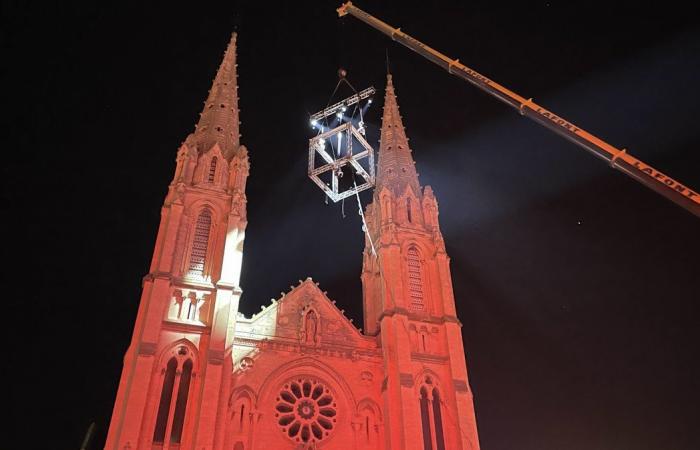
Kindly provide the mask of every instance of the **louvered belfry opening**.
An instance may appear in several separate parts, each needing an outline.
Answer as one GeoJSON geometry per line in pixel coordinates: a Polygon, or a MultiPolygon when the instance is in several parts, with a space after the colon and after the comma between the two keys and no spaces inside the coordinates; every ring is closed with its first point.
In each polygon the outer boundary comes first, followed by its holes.
{"type": "Polygon", "coordinates": [[[204,273],[210,233],[212,220],[210,210],[204,209],[198,217],[196,222],[194,232],[188,270],[188,275],[202,277],[204,273]]]}
{"type": "Polygon", "coordinates": [[[425,309],[423,294],[423,289],[422,270],[419,251],[414,246],[410,246],[407,252],[408,278],[410,305],[410,309],[417,311],[421,311],[425,309]]]}
{"type": "Polygon", "coordinates": [[[208,182],[214,183],[215,179],[216,171],[218,159],[215,155],[211,160],[208,176],[208,182]]]}

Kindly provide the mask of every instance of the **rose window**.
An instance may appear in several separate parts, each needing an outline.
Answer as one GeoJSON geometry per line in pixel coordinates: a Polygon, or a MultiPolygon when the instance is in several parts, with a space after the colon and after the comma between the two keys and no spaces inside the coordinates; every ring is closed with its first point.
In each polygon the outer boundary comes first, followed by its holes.
{"type": "Polygon", "coordinates": [[[291,439],[296,442],[317,442],[326,438],[334,428],[336,423],[337,406],[332,393],[324,384],[317,380],[306,378],[290,380],[281,388],[277,398],[276,411],[275,415],[282,431],[291,439]]]}

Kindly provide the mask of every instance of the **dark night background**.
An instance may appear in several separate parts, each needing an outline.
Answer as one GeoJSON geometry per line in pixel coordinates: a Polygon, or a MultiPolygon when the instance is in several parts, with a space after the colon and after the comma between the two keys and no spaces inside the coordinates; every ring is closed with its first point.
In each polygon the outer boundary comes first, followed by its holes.
{"type": "MultiPolygon", "coordinates": [[[[242,141],[250,150],[249,221],[244,260],[242,309],[247,315],[310,275],[360,324],[362,238],[356,205],[325,205],[321,193],[306,176],[308,114],[324,107],[343,65],[358,90],[372,84],[381,92],[367,116],[375,137],[381,116],[387,48],[401,109],[423,185],[432,184],[440,203],[441,224],[452,262],[455,294],[463,331],[483,450],[699,449],[700,332],[698,328],[700,220],[597,159],[352,18],[337,19],[339,1],[298,2],[86,4],[7,2],[2,3],[3,105],[2,207],[5,263],[3,297],[8,352],[4,352],[5,410],[11,417],[3,448],[77,449],[90,422],[98,424],[91,449],[102,448],[140,294],[140,279],[148,270],[162,202],[172,176],[177,147],[193,129],[231,32],[237,27],[242,141]]],[[[358,6],[620,147],[691,187],[700,190],[700,29],[695,15],[664,2],[613,7],[576,6],[569,2],[534,2],[514,8],[466,3],[365,2],[358,6]]]]}

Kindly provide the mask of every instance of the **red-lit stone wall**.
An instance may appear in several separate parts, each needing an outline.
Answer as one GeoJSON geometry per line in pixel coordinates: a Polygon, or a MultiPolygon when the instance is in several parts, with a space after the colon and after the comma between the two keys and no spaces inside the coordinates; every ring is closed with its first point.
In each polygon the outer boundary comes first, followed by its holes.
{"type": "Polygon", "coordinates": [[[366,212],[368,231],[362,273],[365,332],[360,331],[309,277],[248,319],[237,311],[242,292],[239,284],[247,222],[245,188],[249,168],[247,151],[239,142],[235,34],[215,79],[199,123],[178,151],[176,171],[165,200],[150,272],[145,278],[132,339],[125,360],[105,449],[147,449],[236,450],[301,449],[354,449],[479,450],[479,444],[460,328],[455,309],[449,263],[438,224],[438,205],[430,187],[421,188],[398,110],[392,79],[388,77],[375,195],[366,212]]]}

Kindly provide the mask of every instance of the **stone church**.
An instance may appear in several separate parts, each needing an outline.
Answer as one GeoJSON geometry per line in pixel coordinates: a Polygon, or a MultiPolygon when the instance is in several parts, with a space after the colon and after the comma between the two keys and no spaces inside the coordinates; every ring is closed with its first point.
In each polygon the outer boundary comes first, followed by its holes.
{"type": "Polygon", "coordinates": [[[479,443],[460,327],[456,312],[448,257],[438,223],[438,204],[430,186],[421,186],[399,112],[391,75],[387,78],[375,188],[371,204],[366,207],[366,224],[377,254],[373,253],[368,239],[365,246],[362,271],[364,331],[355,327],[310,277],[250,318],[238,312],[243,288],[239,285],[246,227],[246,182],[249,172],[248,150],[240,142],[235,33],[226,51],[198,123],[177,152],[175,173],[166,195],[149,273],[145,278],[131,343],[127,350],[105,448],[111,450],[142,449],[237,450],[308,449],[352,449],[479,450],[479,443]]]}

